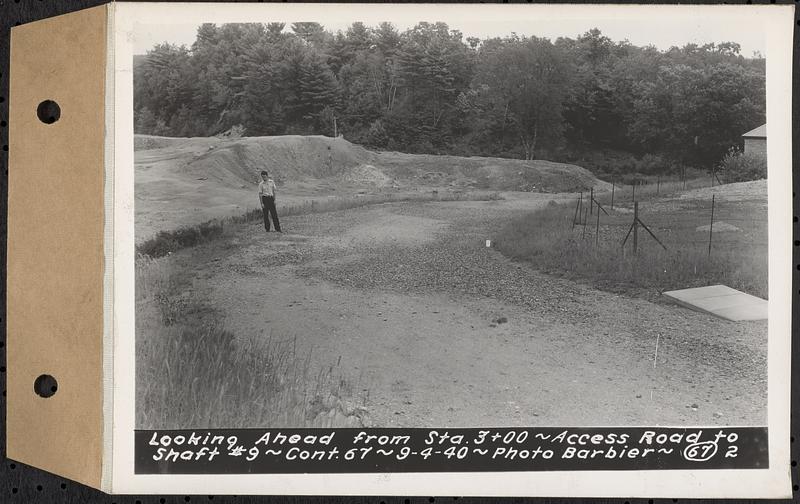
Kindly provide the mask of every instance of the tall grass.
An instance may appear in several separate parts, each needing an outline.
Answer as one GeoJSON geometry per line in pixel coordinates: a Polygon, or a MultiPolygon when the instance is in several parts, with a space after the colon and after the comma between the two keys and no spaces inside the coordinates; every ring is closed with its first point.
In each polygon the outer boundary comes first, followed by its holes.
{"type": "MultiPolygon", "coordinates": [[[[634,181],[620,180],[614,180],[614,205],[633,202],[634,193],[637,201],[674,195],[684,191],[721,185],[716,179],[712,180],[710,173],[708,176],[687,178],[685,182],[676,176],[666,176],[662,177],[650,176],[639,178],[634,181]]],[[[610,205],[611,199],[611,189],[595,193],[595,197],[604,205],[610,205]]]]}
{"type": "MultiPolygon", "coordinates": [[[[430,191],[422,193],[392,193],[352,197],[334,198],[323,200],[307,200],[297,204],[282,205],[278,212],[280,216],[289,216],[331,212],[379,204],[410,201],[422,202],[437,201],[461,201],[470,200],[485,201],[501,199],[497,192],[473,192],[467,193],[430,191]]],[[[211,220],[195,226],[187,226],[172,230],[158,232],[154,237],[146,240],[137,246],[137,253],[152,258],[162,257],[183,248],[190,247],[216,239],[223,235],[226,226],[258,221],[262,219],[262,209],[256,208],[241,215],[211,220]]]]}
{"type": "Polygon", "coordinates": [[[360,425],[359,410],[351,403],[352,387],[335,365],[314,371],[309,354],[299,355],[293,339],[260,334],[239,337],[227,330],[215,312],[179,278],[170,275],[163,259],[155,260],[141,256],[137,262],[136,307],[136,428],[149,429],[268,427],[354,427],[360,425]]]}
{"type": "MultiPolygon", "coordinates": [[[[693,236],[681,237],[678,232],[668,240],[668,250],[662,249],[639,228],[639,251],[635,255],[631,250],[632,237],[624,250],[620,245],[627,228],[622,225],[611,229],[601,225],[601,239],[596,243],[594,232],[595,222],[592,217],[587,224],[589,235],[582,237],[584,231],[580,225],[572,227],[574,208],[562,205],[551,205],[534,213],[513,219],[498,231],[494,239],[499,250],[509,257],[529,262],[542,271],[569,276],[587,281],[600,288],[617,292],[644,290],[656,292],[722,283],[763,298],[767,298],[767,268],[765,247],[760,244],[743,241],[735,246],[716,247],[709,256],[706,246],[696,243],[693,236]]],[[[627,214],[619,217],[630,223],[632,216],[627,214]]],[[[693,228],[687,233],[695,233],[693,228]]]]}

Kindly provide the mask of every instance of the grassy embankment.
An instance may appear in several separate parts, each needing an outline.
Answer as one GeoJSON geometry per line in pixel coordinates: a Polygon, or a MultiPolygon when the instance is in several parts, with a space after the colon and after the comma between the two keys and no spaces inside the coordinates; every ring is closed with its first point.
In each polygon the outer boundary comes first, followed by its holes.
{"type": "MultiPolygon", "coordinates": [[[[282,206],[279,211],[279,217],[330,212],[392,202],[411,201],[421,202],[434,201],[452,201],[473,200],[484,201],[501,199],[497,192],[438,193],[433,192],[411,194],[383,194],[338,198],[318,201],[308,200],[300,204],[282,206]]],[[[159,232],[156,236],[145,241],[137,246],[137,253],[153,258],[161,257],[178,250],[222,237],[226,228],[263,219],[260,207],[239,216],[211,220],[196,226],[190,226],[159,232]]]]}
{"type": "Polygon", "coordinates": [[[193,280],[193,272],[173,273],[174,258],[153,259],[139,256],[136,267],[136,428],[149,429],[267,427],[354,427],[360,424],[359,413],[349,403],[352,393],[351,384],[337,369],[335,364],[320,370],[312,369],[308,355],[298,355],[292,339],[260,334],[236,335],[226,330],[220,314],[203,300],[203,287],[193,280]]]}
{"type": "MultiPolygon", "coordinates": [[[[638,252],[633,254],[633,235],[629,236],[624,249],[621,245],[633,222],[632,192],[630,185],[616,192],[614,210],[610,206],[610,194],[604,193],[598,198],[610,214],[601,213],[598,233],[596,206],[593,214],[578,220],[587,224],[574,224],[576,202],[559,206],[554,203],[543,209],[513,220],[497,232],[495,239],[498,249],[508,256],[529,262],[542,271],[578,279],[605,290],[653,297],[667,290],[696,287],[720,283],[767,299],[767,216],[766,201],[716,201],[714,212],[714,231],[709,255],[709,225],[711,218],[711,196],[694,199],[673,198],[683,187],[682,183],[671,182],[661,185],[658,196],[654,184],[636,187],[636,199],[639,203],[640,218],[667,248],[663,249],[642,227],[638,228],[638,252]]],[[[686,188],[709,186],[711,181],[691,181],[686,188]]],[[[589,195],[584,194],[584,210],[589,195]]]]}

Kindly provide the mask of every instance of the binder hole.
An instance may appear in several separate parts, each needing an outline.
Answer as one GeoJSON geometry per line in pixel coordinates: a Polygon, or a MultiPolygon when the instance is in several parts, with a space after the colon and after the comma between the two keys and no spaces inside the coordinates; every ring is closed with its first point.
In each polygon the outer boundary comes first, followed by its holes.
{"type": "Polygon", "coordinates": [[[40,375],[35,381],[34,385],[34,389],[35,393],[41,397],[46,398],[53,396],[56,392],[58,388],[57,382],[55,378],[49,375],[40,375]]]}
{"type": "Polygon", "coordinates": [[[42,101],[37,108],[37,115],[40,121],[46,124],[52,124],[59,120],[61,112],[59,105],[54,101],[50,100],[42,101]]]}

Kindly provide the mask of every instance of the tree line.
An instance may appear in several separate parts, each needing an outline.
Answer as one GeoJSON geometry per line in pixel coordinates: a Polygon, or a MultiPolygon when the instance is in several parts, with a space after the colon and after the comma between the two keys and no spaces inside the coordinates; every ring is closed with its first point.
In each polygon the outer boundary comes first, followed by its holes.
{"type": "Polygon", "coordinates": [[[678,170],[679,166],[710,167],[719,161],[732,145],[739,144],[741,134],[765,122],[765,60],[761,57],[744,58],[737,43],[690,44],[665,50],[613,41],[595,29],[574,38],[549,39],[514,35],[483,39],[468,37],[444,23],[420,23],[402,33],[387,21],[373,28],[358,22],[334,34],[315,22],[299,22],[287,27],[284,23],[201,25],[191,47],[160,44],[134,60],[134,117],[136,133],[172,136],[210,136],[234,129],[249,136],[296,134],[342,135],[350,141],[380,149],[422,153],[492,156],[570,161],[592,152],[616,152],[625,161],[604,169],[658,173],[678,170]]]}

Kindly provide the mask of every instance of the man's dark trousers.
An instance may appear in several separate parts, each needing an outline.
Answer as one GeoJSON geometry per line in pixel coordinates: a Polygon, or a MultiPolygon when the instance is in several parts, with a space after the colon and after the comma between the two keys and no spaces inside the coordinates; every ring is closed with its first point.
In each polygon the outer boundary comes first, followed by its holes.
{"type": "Polygon", "coordinates": [[[262,196],[261,198],[263,207],[262,208],[264,224],[266,231],[270,231],[270,223],[269,219],[268,214],[271,214],[274,225],[276,231],[281,232],[281,229],[276,209],[274,196],[262,196]]]}

